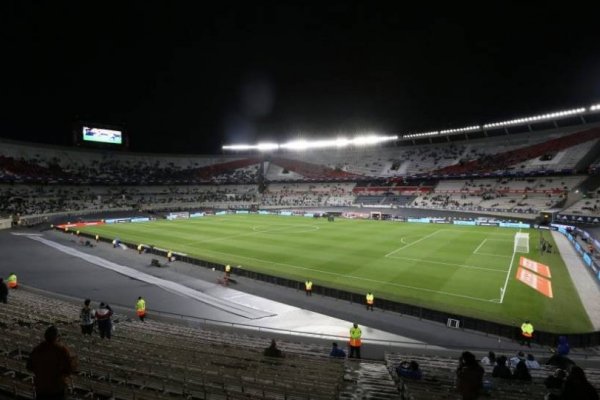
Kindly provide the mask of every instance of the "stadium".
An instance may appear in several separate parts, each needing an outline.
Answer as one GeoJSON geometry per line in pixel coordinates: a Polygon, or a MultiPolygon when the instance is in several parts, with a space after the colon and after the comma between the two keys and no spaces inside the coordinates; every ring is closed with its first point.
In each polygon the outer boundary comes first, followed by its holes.
{"type": "Polygon", "coordinates": [[[86,6],[24,4],[14,5],[0,30],[8,60],[0,127],[0,399],[176,400],[281,399],[414,400],[461,399],[595,399],[600,392],[600,96],[593,82],[591,50],[596,34],[580,12],[570,34],[587,38],[589,46],[576,46],[547,22],[545,11],[523,6],[514,18],[523,26],[522,37],[505,31],[507,9],[469,22],[457,12],[427,11],[412,20],[408,8],[334,1],[324,5],[254,4],[232,7],[206,4],[197,13],[191,6],[125,2],[122,9],[87,10],[86,6]]]}
{"type": "Polygon", "coordinates": [[[515,329],[526,319],[536,322],[536,343],[541,351],[554,344],[558,335],[568,334],[573,346],[598,346],[597,273],[595,226],[599,220],[595,197],[599,183],[596,172],[600,134],[597,105],[443,133],[411,134],[379,144],[318,149],[258,151],[249,147],[219,156],[152,155],[37,145],[4,140],[2,146],[2,214],[9,215],[2,236],[5,263],[16,270],[25,289],[14,298],[33,296],[34,305],[14,310],[21,324],[46,322],[44,302],[63,301],[48,317],[69,321],[65,312],[79,299],[91,296],[121,311],[126,334],[136,334],[131,303],[140,292],[149,303],[149,318],[176,326],[184,333],[193,327],[217,331],[227,325],[241,336],[267,332],[293,342],[313,339],[315,346],[328,340],[346,341],[345,329],[355,320],[365,327],[364,343],[372,345],[372,356],[393,359],[396,348],[495,349],[517,348],[515,329]],[[375,312],[364,311],[364,295],[368,292],[376,294],[375,312]],[[313,296],[304,296],[304,280],[314,281],[313,296]],[[232,265],[231,282],[222,283],[226,264],[232,265]]]}

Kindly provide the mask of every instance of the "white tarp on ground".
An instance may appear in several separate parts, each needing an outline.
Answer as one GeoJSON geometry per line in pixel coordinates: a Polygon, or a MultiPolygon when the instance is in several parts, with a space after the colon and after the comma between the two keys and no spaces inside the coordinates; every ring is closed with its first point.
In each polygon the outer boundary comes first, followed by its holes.
{"type": "Polygon", "coordinates": [[[87,254],[67,246],[62,245],[39,236],[28,235],[29,238],[68,254],[72,256],[80,258],[90,263],[113,271],[118,273],[159,287],[167,291],[194,299],[226,312],[246,318],[251,319],[256,319],[274,315],[270,312],[250,307],[234,302],[226,301],[190,288],[186,286],[141,272],[129,267],[120,265],[99,257],[87,254]]]}

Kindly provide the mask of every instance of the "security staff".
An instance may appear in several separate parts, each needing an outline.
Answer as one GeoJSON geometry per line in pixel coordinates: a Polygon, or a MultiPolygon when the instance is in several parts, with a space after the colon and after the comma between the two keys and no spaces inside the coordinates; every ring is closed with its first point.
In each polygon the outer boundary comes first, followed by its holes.
{"type": "Polygon", "coordinates": [[[169,250],[167,254],[167,261],[170,262],[172,261],[172,251],[169,250]]]}
{"type": "Polygon", "coordinates": [[[144,322],[144,319],[146,315],[146,304],[144,299],[140,296],[139,296],[137,301],[136,304],[136,313],[140,320],[140,321],[144,322]]]}
{"type": "Polygon", "coordinates": [[[13,272],[12,271],[7,279],[7,286],[12,289],[16,289],[18,287],[17,278],[16,274],[13,272]]]}
{"type": "Polygon", "coordinates": [[[527,344],[528,347],[531,347],[531,341],[533,337],[534,332],[534,328],[530,321],[526,320],[521,326],[521,345],[523,345],[527,344]]]}
{"type": "Polygon", "coordinates": [[[225,273],[228,278],[229,278],[229,277],[231,273],[231,267],[228,263],[225,267],[225,273]]]}
{"type": "Polygon", "coordinates": [[[141,255],[143,250],[143,246],[142,244],[138,244],[137,248],[138,252],[138,254],[140,254],[141,255]]]}
{"type": "Polygon", "coordinates": [[[350,336],[349,345],[350,349],[349,354],[349,358],[353,358],[356,353],[356,358],[361,359],[360,352],[360,348],[362,343],[361,340],[362,334],[361,330],[355,322],[352,328],[350,328],[350,336]]]}
{"type": "Polygon", "coordinates": [[[374,300],[374,296],[371,291],[366,294],[365,301],[366,299],[366,307],[368,311],[369,309],[372,311],[373,311],[374,300]]]}
{"type": "Polygon", "coordinates": [[[95,238],[95,239],[98,244],[99,239],[99,235],[97,234],[96,233],[95,238]]]}
{"type": "Polygon", "coordinates": [[[309,279],[308,278],[305,282],[305,291],[307,296],[312,296],[312,288],[313,284],[311,280],[309,279]]]}

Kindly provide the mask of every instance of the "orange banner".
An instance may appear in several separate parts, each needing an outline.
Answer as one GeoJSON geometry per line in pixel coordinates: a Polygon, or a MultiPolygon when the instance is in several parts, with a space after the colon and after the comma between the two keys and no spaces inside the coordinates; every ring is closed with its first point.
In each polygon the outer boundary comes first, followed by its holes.
{"type": "Polygon", "coordinates": [[[542,294],[550,298],[553,298],[553,295],[551,281],[541,276],[536,275],[527,269],[519,267],[516,275],[516,279],[531,287],[542,294]]]}
{"type": "Polygon", "coordinates": [[[547,278],[551,278],[550,268],[546,265],[537,262],[526,258],[521,255],[519,265],[547,278]]]}

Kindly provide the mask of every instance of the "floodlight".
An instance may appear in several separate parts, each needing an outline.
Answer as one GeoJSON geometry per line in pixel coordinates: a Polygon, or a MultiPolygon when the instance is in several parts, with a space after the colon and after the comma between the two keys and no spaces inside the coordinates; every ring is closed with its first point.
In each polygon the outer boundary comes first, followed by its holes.
{"type": "Polygon", "coordinates": [[[259,151],[263,151],[276,150],[280,147],[279,146],[277,143],[258,143],[256,147],[259,151]]]}
{"type": "Polygon", "coordinates": [[[600,104],[595,104],[597,105],[593,105],[590,107],[590,111],[600,111],[600,104]]]}
{"type": "Polygon", "coordinates": [[[542,120],[546,120],[558,118],[584,113],[587,110],[584,108],[578,108],[576,109],[564,110],[556,112],[543,114],[535,116],[516,119],[486,124],[482,127],[487,128],[493,128],[511,125],[521,124],[531,122],[542,120]]]}

